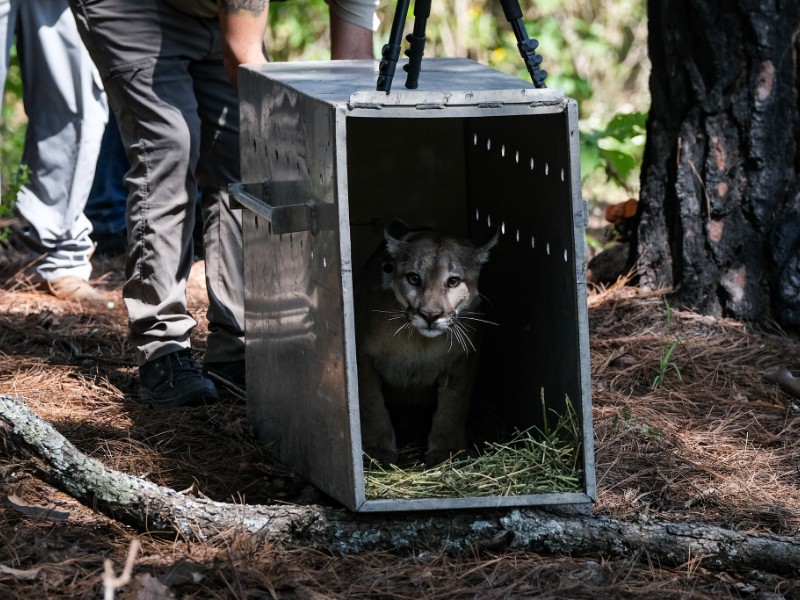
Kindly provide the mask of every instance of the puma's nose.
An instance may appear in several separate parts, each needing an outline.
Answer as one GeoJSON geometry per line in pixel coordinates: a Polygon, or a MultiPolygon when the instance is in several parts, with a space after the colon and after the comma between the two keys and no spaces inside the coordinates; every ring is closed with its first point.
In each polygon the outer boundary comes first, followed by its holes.
{"type": "Polygon", "coordinates": [[[434,323],[438,319],[443,315],[443,311],[438,311],[426,309],[420,309],[420,313],[423,318],[430,324],[434,323]]]}

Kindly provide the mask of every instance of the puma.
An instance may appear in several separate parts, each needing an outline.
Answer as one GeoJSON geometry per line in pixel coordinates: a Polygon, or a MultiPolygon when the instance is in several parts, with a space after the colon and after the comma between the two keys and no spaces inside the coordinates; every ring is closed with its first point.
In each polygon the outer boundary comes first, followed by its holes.
{"type": "Polygon", "coordinates": [[[400,220],[392,220],[385,228],[386,255],[382,267],[382,281],[367,308],[361,311],[364,321],[359,329],[358,362],[362,447],[369,456],[385,465],[395,463],[398,456],[397,437],[388,405],[389,395],[394,401],[395,414],[400,413],[406,419],[423,419],[424,411],[419,407],[426,399],[434,405],[424,461],[428,467],[439,463],[453,453],[466,447],[466,431],[470,400],[475,379],[478,348],[477,324],[484,321],[475,310],[479,303],[478,280],[482,266],[488,261],[490,249],[497,243],[497,235],[481,246],[430,230],[413,230],[400,220]]]}

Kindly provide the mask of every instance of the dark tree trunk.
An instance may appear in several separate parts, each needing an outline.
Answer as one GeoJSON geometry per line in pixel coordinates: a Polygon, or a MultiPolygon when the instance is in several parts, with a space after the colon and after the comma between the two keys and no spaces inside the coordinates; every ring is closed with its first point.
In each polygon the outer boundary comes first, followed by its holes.
{"type": "Polygon", "coordinates": [[[649,48],[652,65],[650,85],[652,100],[643,170],[637,246],[640,283],[645,289],[674,288],[678,300],[705,313],[757,320],[773,317],[785,325],[800,325],[800,191],[798,145],[800,133],[800,108],[798,104],[798,33],[800,29],[800,0],[649,0],[649,48]]]}

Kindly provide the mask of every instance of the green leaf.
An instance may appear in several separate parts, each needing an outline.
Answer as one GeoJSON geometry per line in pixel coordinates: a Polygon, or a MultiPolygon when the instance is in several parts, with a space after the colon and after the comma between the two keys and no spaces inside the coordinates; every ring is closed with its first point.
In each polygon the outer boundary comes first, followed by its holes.
{"type": "Polygon", "coordinates": [[[583,180],[597,170],[604,168],[605,161],[601,156],[600,150],[596,144],[588,143],[581,146],[580,160],[581,168],[581,178],[583,180]]]}
{"type": "Polygon", "coordinates": [[[614,116],[605,128],[603,137],[610,137],[622,142],[631,140],[645,134],[647,115],[643,113],[634,112],[632,113],[619,113],[614,116]]]}
{"type": "Polygon", "coordinates": [[[627,153],[615,150],[607,150],[601,149],[600,153],[617,176],[624,182],[632,171],[637,167],[638,163],[635,157],[627,153]]]}

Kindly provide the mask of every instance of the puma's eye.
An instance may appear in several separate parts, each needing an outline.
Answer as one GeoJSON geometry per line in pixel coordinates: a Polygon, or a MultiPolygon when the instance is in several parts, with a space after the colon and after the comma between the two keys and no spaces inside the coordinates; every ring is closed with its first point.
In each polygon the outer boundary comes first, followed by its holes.
{"type": "Polygon", "coordinates": [[[408,283],[415,287],[420,285],[421,281],[420,277],[417,273],[411,272],[406,275],[406,278],[408,282],[408,283]]]}
{"type": "Polygon", "coordinates": [[[461,284],[462,280],[460,277],[456,276],[452,276],[447,279],[447,287],[452,288],[456,287],[461,284]]]}

